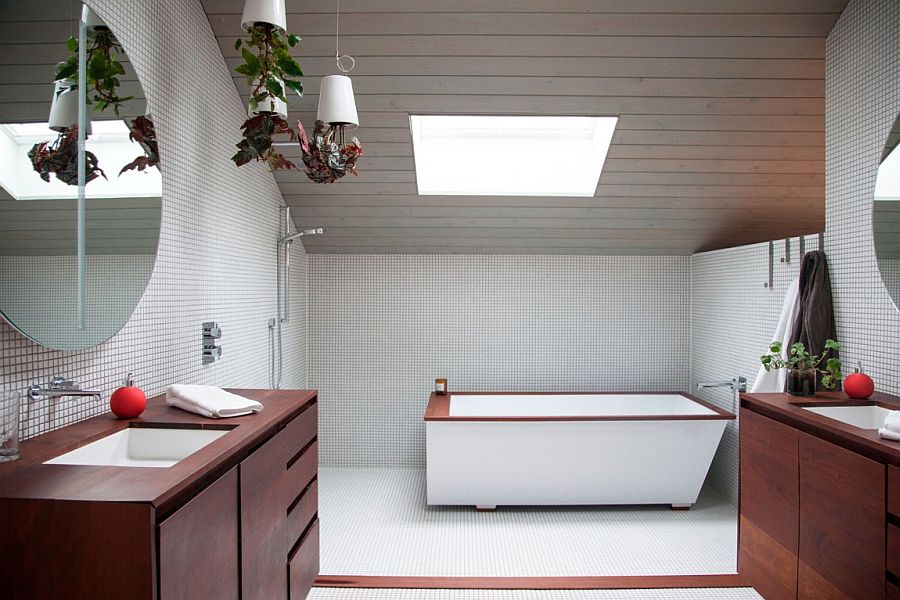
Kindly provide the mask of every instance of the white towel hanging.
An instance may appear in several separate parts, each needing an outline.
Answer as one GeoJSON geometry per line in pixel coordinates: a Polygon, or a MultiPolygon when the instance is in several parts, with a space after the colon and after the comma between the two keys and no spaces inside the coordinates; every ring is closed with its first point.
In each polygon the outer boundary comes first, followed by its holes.
{"type": "MultiPolygon", "coordinates": [[[[782,342],[782,358],[788,360],[790,349],[790,339],[799,310],[800,302],[799,277],[790,284],[785,297],[780,317],[771,342],[782,342]]],[[[751,392],[758,393],[774,392],[784,392],[787,374],[785,369],[774,369],[767,371],[761,366],[751,388],[751,392]]]]}

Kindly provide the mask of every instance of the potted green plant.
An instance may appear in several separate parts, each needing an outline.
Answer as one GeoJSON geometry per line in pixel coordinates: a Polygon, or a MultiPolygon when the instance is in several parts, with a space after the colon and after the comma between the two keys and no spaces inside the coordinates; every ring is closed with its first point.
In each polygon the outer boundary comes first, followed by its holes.
{"type": "Polygon", "coordinates": [[[272,136],[285,133],[292,142],[297,137],[286,121],[287,103],[286,90],[292,90],[302,97],[303,87],[300,79],[303,75],[301,67],[291,55],[289,50],[300,41],[300,36],[286,33],[269,23],[257,22],[248,28],[249,40],[236,40],[235,49],[240,49],[243,63],[234,70],[246,77],[250,90],[248,105],[250,115],[242,126],[242,140],[237,144],[238,152],[231,158],[238,167],[253,161],[266,162],[271,170],[284,169],[297,169],[296,165],[276,150],[272,143],[272,136]]]}
{"type": "Polygon", "coordinates": [[[769,348],[769,352],[760,358],[762,364],[766,371],[773,369],[788,369],[787,390],[789,394],[800,396],[815,396],[817,376],[821,374],[821,384],[828,389],[834,389],[842,379],[841,362],[838,358],[827,356],[833,351],[840,350],[840,344],[832,339],[827,339],[823,351],[820,355],[811,355],[803,343],[798,342],[792,345],[787,360],[782,355],[782,344],[774,341],[769,348]]]}
{"type": "MultiPolygon", "coordinates": [[[[87,103],[100,112],[111,106],[114,113],[119,116],[119,110],[124,102],[131,100],[133,96],[121,97],[117,94],[121,83],[119,76],[125,74],[125,70],[119,59],[124,51],[110,29],[106,27],[96,27],[89,32],[86,65],[87,82],[88,88],[87,103]]],[[[77,87],[78,69],[78,39],[71,36],[66,44],[72,54],[67,61],[58,64],[55,81],[70,79],[76,82],[72,88],[77,87]]]]}

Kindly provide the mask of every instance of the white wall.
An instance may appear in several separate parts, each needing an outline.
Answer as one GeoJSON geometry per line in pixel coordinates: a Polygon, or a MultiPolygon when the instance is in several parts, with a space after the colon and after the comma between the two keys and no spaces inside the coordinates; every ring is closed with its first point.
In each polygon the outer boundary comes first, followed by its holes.
{"type": "Polygon", "coordinates": [[[689,385],[690,258],[686,257],[402,255],[310,255],[310,386],[320,390],[320,460],[327,466],[424,466],[424,411],[436,377],[448,377],[450,390],[562,391],[595,390],[624,391],[683,390],[689,385]]]}

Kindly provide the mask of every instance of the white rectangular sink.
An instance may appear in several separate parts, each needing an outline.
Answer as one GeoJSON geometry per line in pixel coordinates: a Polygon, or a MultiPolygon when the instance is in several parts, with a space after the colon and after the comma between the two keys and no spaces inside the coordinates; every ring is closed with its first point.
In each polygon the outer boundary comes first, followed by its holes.
{"type": "Polygon", "coordinates": [[[47,461],[43,464],[145,467],[169,467],[226,434],[229,430],[141,427],[131,427],[107,436],[91,443],[47,461]]]}
{"type": "Polygon", "coordinates": [[[803,407],[804,409],[850,425],[864,429],[877,429],[882,427],[890,410],[879,406],[870,405],[868,406],[833,406],[811,407],[803,407]]]}

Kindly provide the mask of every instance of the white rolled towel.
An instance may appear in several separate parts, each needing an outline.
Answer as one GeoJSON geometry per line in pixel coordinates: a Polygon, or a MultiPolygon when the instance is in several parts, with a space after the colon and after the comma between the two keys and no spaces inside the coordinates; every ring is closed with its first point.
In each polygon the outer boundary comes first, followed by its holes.
{"type": "Polygon", "coordinates": [[[245,415],[261,411],[264,406],[258,402],[226,391],[214,386],[174,384],[166,387],[166,401],[168,405],[192,412],[211,418],[225,418],[245,415]]]}
{"type": "Polygon", "coordinates": [[[880,437],[886,439],[894,441],[900,441],[900,433],[889,429],[884,428],[880,428],[878,431],[880,437]]]}
{"type": "Polygon", "coordinates": [[[900,434],[900,411],[890,411],[887,416],[884,423],[882,429],[894,432],[895,433],[900,434]]]}

